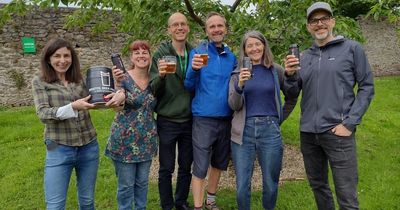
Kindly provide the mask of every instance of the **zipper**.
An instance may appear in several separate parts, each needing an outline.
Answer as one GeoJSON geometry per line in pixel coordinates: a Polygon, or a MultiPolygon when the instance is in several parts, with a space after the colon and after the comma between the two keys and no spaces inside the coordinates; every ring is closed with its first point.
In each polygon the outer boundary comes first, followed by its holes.
{"type": "Polygon", "coordinates": [[[218,67],[220,74],[222,71],[220,58],[220,54],[219,54],[217,49],[216,48],[217,52],[218,64],[219,69],[218,67]]]}
{"type": "Polygon", "coordinates": [[[343,123],[344,119],[344,115],[343,104],[345,100],[344,99],[344,88],[343,87],[341,88],[342,94],[341,93],[342,98],[341,101],[342,99],[341,110],[341,120],[343,123]]]}
{"type": "Polygon", "coordinates": [[[318,65],[316,81],[317,82],[316,89],[316,95],[315,100],[316,108],[315,121],[314,127],[316,134],[317,132],[318,118],[319,108],[318,101],[319,79],[319,75],[321,68],[322,51],[321,47],[320,49],[319,47],[319,52],[318,65]]]}

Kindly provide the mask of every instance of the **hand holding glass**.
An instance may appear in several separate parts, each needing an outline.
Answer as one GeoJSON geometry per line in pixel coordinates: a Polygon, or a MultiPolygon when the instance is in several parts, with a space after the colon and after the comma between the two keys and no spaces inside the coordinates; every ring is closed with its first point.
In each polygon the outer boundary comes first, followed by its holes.
{"type": "MultiPolygon", "coordinates": [[[[299,46],[297,44],[293,44],[289,46],[289,50],[288,55],[294,55],[297,59],[301,59],[300,58],[299,46]]],[[[299,65],[296,65],[297,68],[299,65]]]]}
{"type": "Polygon", "coordinates": [[[248,57],[244,57],[243,60],[243,68],[250,72],[250,78],[248,79],[252,78],[253,74],[252,73],[252,62],[250,58],[248,57]]]}
{"type": "Polygon", "coordinates": [[[176,57],[174,56],[163,56],[162,58],[166,63],[167,64],[165,69],[166,73],[175,73],[176,71],[176,57]]]}
{"type": "Polygon", "coordinates": [[[197,48],[197,49],[199,53],[198,53],[202,59],[203,61],[203,66],[207,66],[208,64],[208,57],[209,59],[208,52],[208,41],[206,40],[202,40],[204,41],[201,41],[198,47],[197,48]]]}

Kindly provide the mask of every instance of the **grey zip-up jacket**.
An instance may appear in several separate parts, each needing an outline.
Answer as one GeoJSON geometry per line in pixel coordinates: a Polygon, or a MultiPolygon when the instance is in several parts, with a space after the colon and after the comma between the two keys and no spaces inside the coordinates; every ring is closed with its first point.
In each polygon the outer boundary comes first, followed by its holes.
{"type": "Polygon", "coordinates": [[[301,89],[302,91],[300,127],[301,132],[322,133],[331,129],[341,123],[351,131],[355,131],[356,126],[361,122],[362,117],[367,110],[374,94],[373,76],[369,62],[361,45],[357,42],[339,36],[322,47],[318,47],[315,43],[308,49],[303,52],[300,61],[301,70],[293,76],[286,77],[287,84],[291,86],[287,92],[293,96],[298,96],[301,89]],[[357,83],[357,90],[354,89],[357,83]]]}

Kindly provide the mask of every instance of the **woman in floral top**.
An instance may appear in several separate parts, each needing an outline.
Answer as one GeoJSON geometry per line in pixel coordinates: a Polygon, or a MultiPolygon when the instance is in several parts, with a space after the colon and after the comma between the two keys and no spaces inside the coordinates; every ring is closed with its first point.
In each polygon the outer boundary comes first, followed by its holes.
{"type": "Polygon", "coordinates": [[[123,109],[117,112],[111,127],[111,132],[106,149],[105,154],[112,159],[114,164],[118,181],[118,188],[117,197],[119,210],[132,209],[134,205],[137,210],[146,208],[147,199],[148,183],[151,162],[157,151],[157,137],[156,124],[153,115],[153,111],[157,102],[152,94],[149,84],[149,71],[151,60],[149,44],[145,41],[134,41],[129,47],[131,55],[132,68],[125,73],[121,70],[114,67],[113,74],[116,80],[116,84],[122,88],[111,100],[111,103],[124,103],[123,109]]]}

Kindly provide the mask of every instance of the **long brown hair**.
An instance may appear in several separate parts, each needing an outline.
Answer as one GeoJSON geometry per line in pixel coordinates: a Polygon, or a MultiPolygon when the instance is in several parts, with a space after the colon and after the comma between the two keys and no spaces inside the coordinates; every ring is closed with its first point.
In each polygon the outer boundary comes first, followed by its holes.
{"type": "Polygon", "coordinates": [[[245,52],[246,43],[249,38],[254,38],[260,40],[264,45],[264,50],[263,55],[261,59],[261,64],[269,68],[273,65],[274,59],[267,40],[264,35],[257,31],[253,30],[249,31],[243,36],[242,41],[240,47],[239,57],[238,66],[241,68],[243,65],[243,56],[247,56],[245,52]]]}
{"type": "Polygon", "coordinates": [[[51,83],[59,80],[55,71],[53,67],[50,63],[50,57],[59,49],[65,47],[71,52],[72,61],[71,65],[67,71],[65,77],[68,82],[79,83],[82,81],[82,75],[80,69],[80,63],[76,52],[68,41],[60,38],[56,38],[50,40],[43,49],[40,61],[41,71],[41,76],[44,81],[48,83],[51,83]]]}

